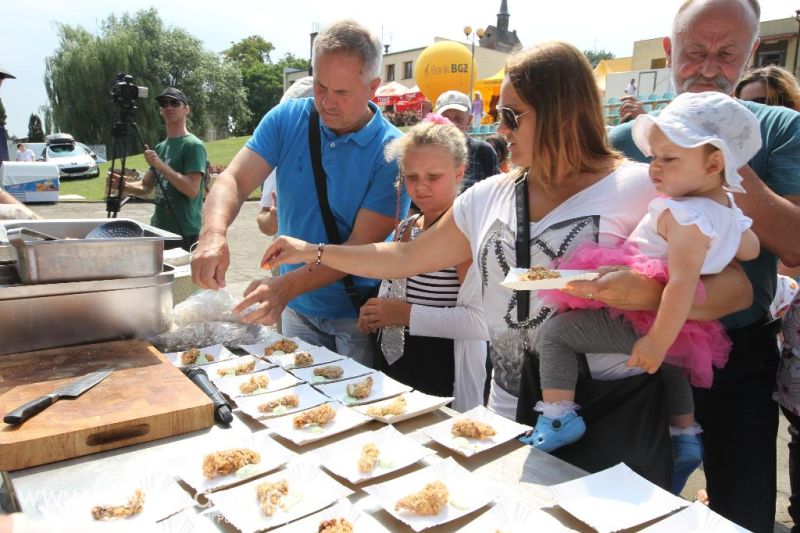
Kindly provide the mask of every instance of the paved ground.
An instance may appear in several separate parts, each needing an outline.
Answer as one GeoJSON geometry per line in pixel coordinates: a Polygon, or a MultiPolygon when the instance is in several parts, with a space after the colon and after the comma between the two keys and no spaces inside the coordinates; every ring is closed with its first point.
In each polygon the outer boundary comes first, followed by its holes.
{"type": "MultiPolygon", "coordinates": [[[[255,218],[259,210],[258,202],[246,202],[228,234],[231,251],[231,265],[226,277],[229,290],[238,298],[251,280],[269,275],[259,268],[259,261],[270,240],[259,232],[256,225],[255,218]]],[[[788,454],[787,450],[788,436],[786,420],[782,416],[778,439],[778,484],[775,532],[785,533],[790,531],[791,521],[787,512],[789,490],[788,471],[788,454]]],[[[59,218],[69,219],[80,218],[106,218],[105,205],[101,203],[63,202],[57,204],[47,205],[31,205],[32,209],[42,216],[50,219],[59,218]]],[[[129,218],[148,224],[153,208],[152,204],[142,203],[130,203],[122,207],[119,217],[129,218]]],[[[697,471],[690,479],[682,495],[691,501],[699,488],[706,486],[703,471],[697,471]]]]}

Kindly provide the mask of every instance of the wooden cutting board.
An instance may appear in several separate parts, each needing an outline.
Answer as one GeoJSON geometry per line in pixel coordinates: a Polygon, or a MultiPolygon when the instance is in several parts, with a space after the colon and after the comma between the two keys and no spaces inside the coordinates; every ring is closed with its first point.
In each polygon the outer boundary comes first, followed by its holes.
{"type": "Polygon", "coordinates": [[[75,399],[62,399],[17,427],[0,422],[0,470],[11,471],[207,428],[214,424],[212,401],[148,342],[139,340],[124,340],[0,356],[0,418],[15,408],[90,372],[110,368],[115,370],[101,382],[75,399]]]}

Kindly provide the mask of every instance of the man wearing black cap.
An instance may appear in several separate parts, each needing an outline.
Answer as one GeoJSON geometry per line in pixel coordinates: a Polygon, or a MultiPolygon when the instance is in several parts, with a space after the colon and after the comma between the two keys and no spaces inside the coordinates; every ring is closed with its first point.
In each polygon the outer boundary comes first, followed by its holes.
{"type": "Polygon", "coordinates": [[[141,182],[126,182],[125,189],[135,195],[147,195],[154,190],[156,208],[151,220],[152,225],[182,235],[183,241],[165,241],[165,248],[180,246],[187,250],[197,241],[202,222],[203,189],[202,184],[206,167],[207,155],[203,142],[186,129],[186,117],[191,112],[186,96],[178,89],[169,86],[156,99],[166,126],[167,138],[151,150],[146,144],[144,156],[150,167],[141,182]]]}

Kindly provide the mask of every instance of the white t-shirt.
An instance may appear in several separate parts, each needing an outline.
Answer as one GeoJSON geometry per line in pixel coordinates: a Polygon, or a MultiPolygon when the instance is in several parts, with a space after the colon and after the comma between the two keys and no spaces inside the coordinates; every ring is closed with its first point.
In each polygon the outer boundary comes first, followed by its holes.
{"type": "Polygon", "coordinates": [[[637,88],[635,84],[631,83],[626,86],[625,91],[624,91],[626,95],[635,96],[636,96],[637,92],[637,88]]]}
{"type": "Polygon", "coordinates": [[[17,153],[16,160],[19,162],[31,162],[35,161],[35,156],[34,152],[30,149],[25,150],[17,153]]]}
{"type": "Polygon", "coordinates": [[[275,168],[265,180],[262,187],[262,195],[260,201],[260,206],[263,208],[268,208],[276,207],[272,197],[272,193],[276,191],[276,175],[277,171],[275,168]]]}
{"type": "Polygon", "coordinates": [[[708,198],[694,197],[668,198],[664,197],[653,200],[648,207],[648,212],[628,238],[627,243],[635,245],[641,253],[649,257],[667,259],[667,242],[658,232],[657,226],[659,217],[667,208],[680,225],[696,225],[709,239],[709,246],[700,274],[706,275],[719,273],[733,260],[740,244],[742,233],[751,227],[752,221],[736,206],[732,194],[728,193],[730,208],[708,198]]]}
{"type": "MultiPolygon", "coordinates": [[[[515,244],[516,226],[514,180],[506,175],[499,175],[479,182],[457,198],[453,208],[455,222],[470,242],[474,261],[481,279],[484,314],[490,337],[491,355],[494,367],[494,382],[511,395],[518,396],[523,357],[523,346],[532,346],[539,326],[554,313],[538,299],[536,290],[528,292],[530,300],[529,319],[522,324],[517,321],[515,292],[500,285],[510,268],[516,267],[515,244]]],[[[548,266],[577,245],[588,240],[614,247],[623,242],[644,216],[648,204],[657,195],[648,177],[647,165],[627,162],[606,177],[568,199],[537,222],[530,223],[531,247],[531,264],[548,266]]]]}

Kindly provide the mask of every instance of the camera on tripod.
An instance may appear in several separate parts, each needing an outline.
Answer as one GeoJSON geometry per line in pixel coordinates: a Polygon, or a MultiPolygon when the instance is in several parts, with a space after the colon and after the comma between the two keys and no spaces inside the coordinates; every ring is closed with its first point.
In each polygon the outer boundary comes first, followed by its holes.
{"type": "Polygon", "coordinates": [[[149,92],[147,87],[137,86],[134,82],[134,77],[120,72],[115,79],[110,82],[109,87],[109,92],[114,102],[127,110],[136,109],[135,101],[139,98],[146,98],[149,92]]]}

